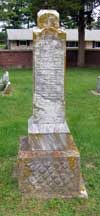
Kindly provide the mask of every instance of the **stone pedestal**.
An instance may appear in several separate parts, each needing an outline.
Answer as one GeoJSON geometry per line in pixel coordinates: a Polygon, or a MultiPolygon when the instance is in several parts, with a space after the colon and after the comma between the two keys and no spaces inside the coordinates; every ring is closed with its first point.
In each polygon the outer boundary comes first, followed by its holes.
{"type": "Polygon", "coordinates": [[[66,34],[63,29],[60,28],[59,23],[59,14],[54,10],[41,10],[38,14],[38,21],[37,19],[38,27],[33,28],[33,40],[34,42],[33,55],[33,112],[32,117],[28,121],[28,137],[21,138],[20,147],[18,156],[19,188],[22,193],[26,196],[30,197],[31,196],[39,198],[68,198],[78,196],[82,196],[86,197],[87,195],[82,183],[81,184],[80,163],[80,155],[71,135],[65,119],[65,114],[64,89],[65,75],[66,61],[65,63],[66,55],[66,34]]]}
{"type": "Polygon", "coordinates": [[[12,91],[11,90],[11,84],[12,83],[8,82],[3,92],[2,93],[3,96],[7,96],[11,95],[12,91]]]}
{"type": "Polygon", "coordinates": [[[32,142],[28,143],[28,137],[22,137],[20,147],[18,158],[19,176],[19,188],[22,193],[27,197],[33,197],[46,199],[55,198],[62,198],[81,197],[86,197],[87,195],[84,186],[81,179],[80,168],[80,156],[77,148],[70,134],[59,134],[39,135],[36,134],[31,136],[32,142]]]}

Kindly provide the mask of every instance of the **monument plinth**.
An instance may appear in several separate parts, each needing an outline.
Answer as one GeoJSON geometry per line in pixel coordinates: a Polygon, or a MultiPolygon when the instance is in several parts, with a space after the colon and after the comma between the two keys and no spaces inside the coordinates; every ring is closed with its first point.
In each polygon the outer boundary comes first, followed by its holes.
{"type": "Polygon", "coordinates": [[[38,14],[37,20],[38,26],[33,28],[33,39],[34,43],[33,52],[33,113],[31,117],[28,122],[28,137],[21,138],[21,143],[19,151],[18,160],[19,182],[19,187],[22,193],[28,196],[43,198],[68,198],[78,196],[86,196],[86,192],[84,187],[81,181],[80,168],[80,155],[71,135],[65,119],[64,85],[65,77],[66,51],[66,35],[65,31],[60,28],[59,23],[59,13],[54,10],[40,10],[38,14]]]}

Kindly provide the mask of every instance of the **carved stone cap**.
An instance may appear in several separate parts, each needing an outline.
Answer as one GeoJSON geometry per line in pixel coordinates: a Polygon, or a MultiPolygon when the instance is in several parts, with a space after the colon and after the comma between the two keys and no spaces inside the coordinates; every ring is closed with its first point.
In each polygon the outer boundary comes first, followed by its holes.
{"type": "Polygon", "coordinates": [[[40,10],[37,15],[38,15],[37,18],[38,27],[41,28],[49,28],[50,27],[59,28],[59,13],[55,10],[40,10]]]}

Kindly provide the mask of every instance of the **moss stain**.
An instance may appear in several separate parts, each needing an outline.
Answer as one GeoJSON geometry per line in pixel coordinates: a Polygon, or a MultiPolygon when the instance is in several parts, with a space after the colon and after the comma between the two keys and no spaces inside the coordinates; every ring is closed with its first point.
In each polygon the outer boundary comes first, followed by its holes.
{"type": "Polygon", "coordinates": [[[68,157],[68,158],[70,169],[74,170],[76,161],[75,157],[68,157]]]}

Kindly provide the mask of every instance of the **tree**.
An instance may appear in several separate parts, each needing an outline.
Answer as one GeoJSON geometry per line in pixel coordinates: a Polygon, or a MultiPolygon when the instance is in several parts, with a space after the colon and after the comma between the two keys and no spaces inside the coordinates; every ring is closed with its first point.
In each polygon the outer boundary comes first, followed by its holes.
{"type": "Polygon", "coordinates": [[[71,16],[67,16],[66,19],[67,20],[61,20],[61,26],[65,26],[64,27],[69,29],[73,29],[77,28],[77,22],[75,21],[76,20],[71,17],[71,16]]]}
{"type": "Polygon", "coordinates": [[[76,0],[78,1],[72,0],[52,0],[44,1],[38,0],[40,1],[35,0],[31,2],[31,9],[33,9],[34,13],[34,19],[35,19],[37,11],[43,8],[47,7],[51,9],[57,9],[61,16],[61,23],[66,24],[67,27],[67,22],[65,21],[69,21],[68,18],[70,16],[72,17],[71,21],[73,20],[75,24],[76,25],[73,25],[78,27],[79,48],[78,53],[78,63],[77,63],[79,67],[83,67],[85,62],[85,28],[90,28],[93,20],[93,16],[92,15],[94,8],[95,8],[100,5],[100,0],[76,0]],[[46,2],[46,6],[45,4],[46,2]]]}
{"type": "Polygon", "coordinates": [[[100,4],[100,0],[81,0],[73,1],[75,0],[70,0],[66,2],[66,0],[62,1],[57,1],[56,4],[57,2],[58,11],[60,12],[62,20],[67,18],[67,15],[71,15],[72,19],[75,21],[76,21],[78,29],[78,42],[79,46],[78,53],[78,60],[77,65],[80,67],[84,67],[85,61],[85,28],[91,28],[91,24],[93,20],[93,12],[94,8],[98,7],[100,4]],[[62,12],[63,10],[63,14],[62,12]]]}
{"type": "Polygon", "coordinates": [[[16,28],[21,27],[21,15],[19,7],[19,0],[18,1],[14,0],[1,0],[0,3],[1,7],[0,14],[0,19],[1,21],[5,21],[6,25],[5,27],[7,26],[9,28],[16,28]]]}
{"type": "Polygon", "coordinates": [[[23,23],[24,24],[29,28],[33,20],[36,23],[37,12],[41,9],[49,8],[50,9],[55,9],[60,13],[61,19],[61,25],[62,23],[69,27],[73,25],[73,27],[78,27],[79,44],[78,59],[78,64],[79,68],[84,66],[85,43],[84,44],[85,39],[85,28],[90,28],[93,20],[93,16],[92,16],[94,8],[95,8],[100,5],[100,0],[49,0],[21,0],[0,0],[0,18],[2,21],[6,21],[8,27],[13,28],[21,28],[23,23]],[[68,18],[71,17],[71,19],[68,18]]]}
{"type": "Polygon", "coordinates": [[[6,25],[5,27],[8,28],[22,28],[23,24],[27,25],[27,27],[31,27],[29,25],[30,21],[32,21],[32,11],[30,9],[30,2],[32,1],[24,0],[0,0],[0,19],[1,21],[5,21],[6,25]]]}
{"type": "Polygon", "coordinates": [[[100,17],[98,17],[98,18],[94,23],[93,21],[93,25],[92,23],[94,29],[99,29],[100,31],[100,17]]]}
{"type": "Polygon", "coordinates": [[[86,28],[91,28],[91,24],[93,20],[93,16],[92,15],[94,8],[95,8],[100,5],[100,1],[94,0],[80,0],[80,5],[79,14],[77,15],[78,25],[78,32],[79,44],[78,59],[78,65],[79,67],[83,67],[85,63],[85,28],[88,27],[86,28]]]}
{"type": "Polygon", "coordinates": [[[0,32],[0,41],[4,41],[3,42],[6,40],[6,33],[4,32],[0,32]]]}
{"type": "Polygon", "coordinates": [[[91,25],[93,21],[93,12],[94,8],[98,7],[100,4],[100,0],[77,0],[76,9],[74,3],[74,2],[73,0],[71,1],[69,1],[69,5],[70,3],[71,2],[72,6],[73,7],[69,8],[69,11],[73,19],[76,20],[78,29],[78,42],[79,46],[78,53],[78,61],[77,63],[79,67],[84,67],[85,61],[85,28],[91,28],[91,25]]]}

